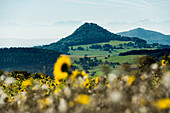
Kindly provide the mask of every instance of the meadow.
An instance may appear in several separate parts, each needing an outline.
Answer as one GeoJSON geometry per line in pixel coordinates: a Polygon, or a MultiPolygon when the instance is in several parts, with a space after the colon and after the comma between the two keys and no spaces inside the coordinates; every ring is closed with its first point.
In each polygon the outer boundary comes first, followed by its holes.
{"type": "Polygon", "coordinates": [[[83,56],[87,55],[88,56],[102,56],[106,55],[117,56],[121,53],[133,50],[144,50],[142,49],[147,50],[156,49],[156,47],[150,48],[144,48],[134,47],[134,45],[135,43],[131,41],[118,41],[114,40],[114,41],[105,42],[101,43],[89,44],[83,45],[69,46],[69,51],[67,52],[71,55],[83,56]],[[103,48],[94,49],[90,47],[93,45],[99,45],[103,48]],[[107,47],[104,49],[104,45],[109,45],[111,46],[107,48],[107,47]],[[79,50],[78,48],[80,47],[84,50],[79,50]]]}
{"type": "Polygon", "coordinates": [[[170,62],[170,57],[163,57],[163,60],[157,61],[152,57],[144,56],[140,58],[136,69],[127,64],[120,67],[116,72],[106,66],[101,67],[102,75],[98,76],[91,76],[87,74],[84,70],[75,70],[71,69],[71,62],[68,56],[63,55],[59,57],[54,66],[54,78],[49,76],[42,73],[33,73],[33,74],[23,71],[16,71],[9,73],[0,71],[0,111],[3,113],[45,113],[92,113],[96,112],[105,113],[159,113],[166,113],[170,112],[170,67],[169,60],[170,62]]]}

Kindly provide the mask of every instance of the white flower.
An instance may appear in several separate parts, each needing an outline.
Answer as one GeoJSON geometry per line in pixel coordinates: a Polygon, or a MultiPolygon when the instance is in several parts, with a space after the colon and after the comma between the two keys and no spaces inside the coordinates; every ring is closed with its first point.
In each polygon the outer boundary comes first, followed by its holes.
{"type": "Polygon", "coordinates": [[[108,76],[108,80],[111,82],[118,77],[117,76],[117,75],[113,73],[110,73],[108,76]]]}
{"type": "Polygon", "coordinates": [[[110,93],[110,100],[114,102],[119,102],[121,100],[122,96],[122,94],[121,93],[117,91],[114,91],[110,93]]]}
{"type": "Polygon", "coordinates": [[[151,65],[151,69],[156,70],[158,68],[158,64],[156,63],[155,63],[151,65]]]}
{"type": "Polygon", "coordinates": [[[4,83],[8,85],[11,84],[15,83],[16,79],[15,81],[14,78],[10,77],[7,77],[4,83]]]}
{"type": "Polygon", "coordinates": [[[1,75],[0,78],[1,81],[4,81],[6,77],[4,76],[6,75],[1,75]]]}
{"type": "Polygon", "coordinates": [[[67,112],[68,107],[67,106],[67,102],[63,99],[61,97],[60,102],[58,108],[60,112],[67,112]]]}
{"type": "Polygon", "coordinates": [[[68,99],[71,95],[71,90],[67,87],[64,88],[64,93],[67,97],[68,99]]]}
{"type": "Polygon", "coordinates": [[[8,97],[5,93],[2,93],[0,96],[0,104],[4,104],[4,99],[8,97]]]}
{"type": "Polygon", "coordinates": [[[3,89],[0,87],[0,95],[4,93],[3,89]]]}
{"type": "Polygon", "coordinates": [[[146,87],[145,85],[141,85],[139,90],[140,90],[141,93],[145,93],[147,88],[146,87]]]}
{"type": "Polygon", "coordinates": [[[40,87],[43,89],[47,89],[49,87],[45,84],[44,84],[40,87]]]}
{"type": "Polygon", "coordinates": [[[164,75],[163,80],[163,84],[164,82],[165,87],[170,88],[170,72],[166,72],[164,75]]]}
{"type": "Polygon", "coordinates": [[[39,85],[35,85],[32,89],[33,90],[38,90],[40,88],[39,85]]]}

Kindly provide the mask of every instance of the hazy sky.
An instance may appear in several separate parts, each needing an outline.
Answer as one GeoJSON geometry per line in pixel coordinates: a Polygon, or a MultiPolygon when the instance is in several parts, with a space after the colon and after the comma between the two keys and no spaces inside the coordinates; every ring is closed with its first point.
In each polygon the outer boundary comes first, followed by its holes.
{"type": "Polygon", "coordinates": [[[44,44],[59,40],[59,39],[64,37],[70,35],[74,30],[85,22],[93,22],[105,28],[114,33],[140,27],[161,32],[165,34],[170,34],[170,0],[0,0],[0,47],[11,46],[30,46],[44,44]]]}

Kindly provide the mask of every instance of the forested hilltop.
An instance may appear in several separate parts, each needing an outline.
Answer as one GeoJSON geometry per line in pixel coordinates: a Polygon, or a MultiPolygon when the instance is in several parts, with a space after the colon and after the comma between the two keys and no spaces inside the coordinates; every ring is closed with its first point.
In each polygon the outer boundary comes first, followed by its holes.
{"type": "Polygon", "coordinates": [[[69,46],[82,45],[88,44],[92,44],[104,42],[115,41],[113,40],[122,41],[132,41],[136,43],[146,44],[147,42],[145,40],[137,38],[138,37],[133,37],[133,38],[122,36],[112,33],[105,29],[101,27],[96,24],[92,23],[86,23],[81,26],[72,34],[65,38],[63,38],[57,42],[53,43],[49,45],[38,46],[37,48],[49,49],[50,50],[55,50],[59,51],[63,53],[67,53],[69,50],[69,46]]]}
{"type": "Polygon", "coordinates": [[[15,70],[23,70],[31,72],[43,72],[47,74],[52,75],[53,67],[54,64],[58,57],[59,57],[60,53],[56,51],[52,51],[48,50],[33,48],[1,48],[0,51],[0,70],[12,71],[15,70]]]}

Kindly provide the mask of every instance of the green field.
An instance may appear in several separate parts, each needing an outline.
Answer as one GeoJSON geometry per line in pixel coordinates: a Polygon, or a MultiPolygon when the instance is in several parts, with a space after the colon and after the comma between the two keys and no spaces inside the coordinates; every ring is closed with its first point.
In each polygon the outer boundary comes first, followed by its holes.
{"type": "MultiPolygon", "coordinates": [[[[132,64],[130,65],[137,64],[138,59],[144,55],[128,55],[126,56],[112,56],[107,59],[105,59],[105,57],[100,56],[102,57],[97,56],[99,57],[95,56],[97,57],[97,60],[102,60],[102,62],[105,62],[107,60],[108,62],[112,62],[114,63],[119,62],[120,64],[127,63],[132,64]]],[[[103,73],[102,69],[102,65],[100,65],[98,66],[91,68],[93,69],[87,70],[91,73],[96,72],[95,75],[102,75],[103,73]]],[[[71,61],[73,62],[76,61],[74,60],[79,61],[79,58],[84,58],[81,56],[72,56],[71,54],[70,58],[71,56],[71,61]]],[[[80,69],[78,70],[83,70],[83,67],[82,69],[81,65],[73,63],[73,65],[78,67],[80,69]]],[[[115,70],[116,70],[116,68],[110,67],[110,69],[115,70]]],[[[93,59],[93,57],[96,57],[94,56],[90,58],[93,59]]]]}
{"type": "MultiPolygon", "coordinates": [[[[125,47],[122,49],[115,49],[111,50],[110,48],[110,52],[108,51],[106,51],[98,49],[90,49],[89,47],[94,44],[88,44],[86,45],[82,45],[72,46],[72,48],[75,50],[71,50],[71,46],[69,48],[69,52],[67,52],[71,55],[75,55],[82,56],[86,55],[89,56],[104,55],[118,56],[119,54],[120,53],[129,51],[134,50],[141,50],[142,48],[125,47]],[[82,47],[85,49],[83,50],[77,50],[78,47],[82,47]]],[[[95,45],[101,45],[101,46],[105,44],[109,44],[113,46],[118,46],[119,44],[123,44],[122,45],[126,43],[132,42],[133,43],[132,41],[109,41],[111,42],[99,43],[95,43],[95,45]]],[[[148,48],[149,50],[150,49],[152,48],[148,48]]],[[[145,49],[147,49],[147,48],[144,48],[145,49]]]]}
{"type": "MultiPolygon", "coordinates": [[[[135,42],[129,41],[111,41],[109,42],[99,43],[95,43],[95,44],[100,45],[109,44],[113,46],[117,46],[117,45],[131,42],[133,43],[135,42]]],[[[81,45],[73,46],[74,50],[75,49],[80,46],[84,48],[87,48],[88,46],[88,48],[92,45],[94,44],[86,44],[88,45],[81,45]]],[[[70,48],[71,48],[71,47],[70,46],[70,48]]]]}
{"type": "Polygon", "coordinates": [[[112,53],[109,53],[109,51],[104,51],[97,49],[88,49],[88,51],[86,50],[81,51],[83,50],[74,50],[76,51],[71,50],[68,52],[72,55],[75,55],[82,56],[86,55],[89,56],[104,55],[118,56],[119,54],[119,53],[133,50],[139,50],[139,48],[132,48],[128,49],[116,49],[110,52],[112,53]]]}

